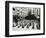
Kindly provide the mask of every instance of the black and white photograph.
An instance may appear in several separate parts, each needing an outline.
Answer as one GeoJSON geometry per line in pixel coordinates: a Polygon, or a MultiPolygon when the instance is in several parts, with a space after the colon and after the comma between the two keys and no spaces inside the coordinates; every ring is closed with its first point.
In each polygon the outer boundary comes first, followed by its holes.
{"type": "Polygon", "coordinates": [[[45,6],[44,8],[44,3],[38,3],[24,2],[19,2],[11,1],[13,2],[9,1],[6,1],[6,13],[7,11],[6,16],[6,27],[5,25],[6,29],[5,27],[6,35],[6,37],[13,36],[21,36],[34,35],[43,35],[45,30],[44,29],[45,25],[44,24],[44,17],[45,11],[44,13],[45,8],[44,10],[45,6]]]}
{"type": "Polygon", "coordinates": [[[26,7],[13,7],[13,13],[12,11],[13,15],[13,19],[12,17],[13,21],[13,30],[15,31],[20,30],[18,31],[22,30],[26,30],[24,31],[29,30],[40,30],[40,8],[36,8],[26,7]]]}

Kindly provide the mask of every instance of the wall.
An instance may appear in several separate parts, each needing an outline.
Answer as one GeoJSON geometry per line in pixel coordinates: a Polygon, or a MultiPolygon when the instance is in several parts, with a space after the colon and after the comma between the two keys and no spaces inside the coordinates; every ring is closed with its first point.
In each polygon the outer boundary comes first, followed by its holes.
{"type": "MultiPolygon", "coordinates": [[[[0,38],[7,38],[5,37],[5,2],[6,0],[0,0],[0,38]]],[[[24,37],[14,37],[14,38],[46,38],[46,34],[45,35],[36,35],[36,36],[24,36],[24,37]]],[[[17,0],[17,1],[27,1],[27,2],[42,2],[45,3],[45,7],[46,7],[46,0],[17,0]]],[[[16,1],[16,0],[12,0],[12,1],[16,1]]],[[[11,37],[8,37],[11,38],[11,37]]],[[[46,9],[46,8],[45,8],[46,9]]],[[[45,13],[46,14],[46,13],[45,13]]],[[[46,15],[45,16],[46,16],[46,15]]],[[[46,18],[45,19],[46,19],[46,18]]],[[[46,21],[46,20],[45,20],[46,21]]],[[[46,27],[46,26],[45,27],[46,27]]],[[[46,28],[45,28],[46,29],[46,28]]],[[[45,31],[46,31],[46,30],[45,31]]],[[[13,37],[12,38],[13,38],[13,37]]]]}

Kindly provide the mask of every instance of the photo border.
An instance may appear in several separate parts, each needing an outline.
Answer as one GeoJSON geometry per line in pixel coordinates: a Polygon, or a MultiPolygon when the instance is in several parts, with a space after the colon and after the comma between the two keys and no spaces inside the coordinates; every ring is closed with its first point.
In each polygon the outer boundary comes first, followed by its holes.
{"type": "Polygon", "coordinates": [[[21,36],[27,36],[38,35],[45,35],[45,3],[41,3],[33,2],[25,2],[13,1],[5,1],[5,36],[8,37],[14,37],[18,36],[16,37],[21,36]],[[27,34],[15,35],[9,35],[9,3],[15,3],[26,4],[32,4],[39,5],[43,5],[43,26],[44,24],[43,29],[43,33],[31,34],[27,34]]]}

